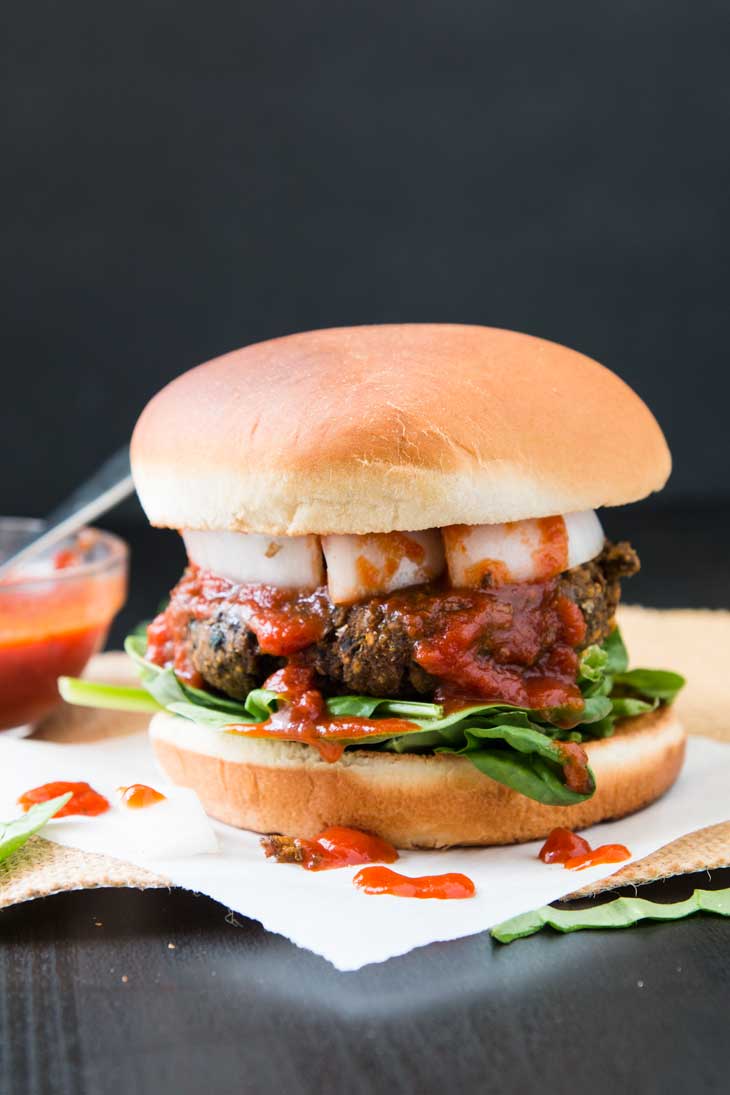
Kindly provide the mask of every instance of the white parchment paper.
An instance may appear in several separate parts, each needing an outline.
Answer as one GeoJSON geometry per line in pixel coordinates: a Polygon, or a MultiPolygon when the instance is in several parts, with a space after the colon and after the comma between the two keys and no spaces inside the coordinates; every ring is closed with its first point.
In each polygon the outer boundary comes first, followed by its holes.
{"type": "MultiPolygon", "coordinates": [[[[452,871],[464,872],[476,883],[476,897],[457,901],[419,900],[361,894],[351,885],[357,867],[315,873],[265,860],[257,836],[207,821],[193,793],[171,787],[157,769],[144,733],[101,743],[65,745],[14,739],[0,740],[0,820],[17,815],[16,799],[25,790],[52,780],[86,780],[116,804],[116,787],[136,782],[151,784],[169,796],[164,824],[156,806],[135,813],[118,806],[96,819],[55,819],[42,832],[46,838],[88,851],[102,852],[157,871],[179,886],[207,895],[325,958],[342,970],[355,970],[367,964],[385,960],[431,942],[449,940],[480,932],[507,918],[558,899],[586,883],[606,877],[626,864],[602,866],[574,873],[558,865],[547,866],[536,858],[541,842],[501,848],[403,852],[393,868],[412,876],[452,871]]],[[[624,843],[638,860],[682,835],[730,819],[730,746],[700,738],[689,740],[685,767],[675,787],[664,798],[635,816],[584,831],[591,844],[624,843]]]]}

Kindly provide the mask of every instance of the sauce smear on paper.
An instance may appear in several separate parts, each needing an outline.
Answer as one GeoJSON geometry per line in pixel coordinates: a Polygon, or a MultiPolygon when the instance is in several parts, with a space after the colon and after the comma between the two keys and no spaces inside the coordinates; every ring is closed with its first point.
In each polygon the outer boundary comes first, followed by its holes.
{"type": "Polygon", "coordinates": [[[77,815],[86,816],[97,816],[107,811],[110,807],[108,800],[102,795],[96,791],[86,782],[55,781],[43,785],[26,792],[19,797],[18,802],[26,812],[34,805],[47,801],[64,794],[71,792],[73,797],[57,812],[56,817],[77,815]]]}
{"type": "Polygon", "coordinates": [[[622,844],[607,844],[599,847],[587,853],[566,860],[564,865],[567,869],[580,870],[599,865],[625,861],[631,857],[631,852],[622,844]]]}
{"type": "Polygon", "coordinates": [[[448,873],[437,875],[417,877],[408,877],[384,867],[375,866],[364,868],[355,875],[353,882],[357,888],[368,894],[384,894],[410,898],[463,899],[473,897],[476,891],[474,884],[466,875],[459,873],[448,873]]]}

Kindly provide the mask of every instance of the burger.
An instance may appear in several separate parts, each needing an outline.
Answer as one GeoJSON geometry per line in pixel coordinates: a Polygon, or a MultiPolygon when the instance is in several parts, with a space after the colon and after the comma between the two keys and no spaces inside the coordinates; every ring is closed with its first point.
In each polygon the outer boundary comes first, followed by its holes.
{"type": "Polygon", "coordinates": [[[411,324],[318,330],[247,346],[182,374],[154,397],[140,416],[131,446],[133,474],[140,500],[153,525],[180,530],[190,562],[162,612],[126,645],[157,708],[149,732],[158,761],[171,781],[195,790],[210,816],[259,833],[293,833],[306,838],[331,825],[368,829],[401,847],[503,844],[541,838],[557,826],[580,828],[641,809],[671,787],[682,766],[686,736],[670,705],[683,680],[667,670],[632,669],[615,620],[622,582],[640,569],[637,554],[627,542],[607,542],[596,510],[636,501],[665,485],[671,458],[657,421],[639,397],[616,375],[580,353],[526,334],[478,326],[411,324]]]}

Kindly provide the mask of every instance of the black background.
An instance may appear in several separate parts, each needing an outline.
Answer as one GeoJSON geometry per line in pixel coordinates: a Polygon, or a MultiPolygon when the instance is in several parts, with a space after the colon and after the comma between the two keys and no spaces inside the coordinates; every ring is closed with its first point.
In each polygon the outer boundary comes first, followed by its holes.
{"type": "Polygon", "coordinates": [[[607,4],[431,0],[196,3],[168,0],[106,5],[35,0],[7,7],[0,59],[6,119],[2,134],[2,365],[5,395],[0,409],[1,512],[40,514],[127,436],[146,399],[175,373],[241,344],[301,329],[347,323],[417,320],[478,322],[516,328],[570,344],[615,368],[649,400],[668,434],[677,469],[660,505],[728,497],[727,253],[730,237],[729,80],[730,21],[725,1],[617,0],[607,4]]]}

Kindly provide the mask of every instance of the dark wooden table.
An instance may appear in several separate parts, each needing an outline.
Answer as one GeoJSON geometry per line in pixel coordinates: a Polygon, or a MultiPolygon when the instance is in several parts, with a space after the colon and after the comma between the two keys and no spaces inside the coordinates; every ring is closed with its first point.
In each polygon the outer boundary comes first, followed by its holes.
{"type": "MultiPolygon", "coordinates": [[[[107,890],[56,896],[0,913],[0,1095],[168,1095],[227,1095],[234,1092],[536,1092],[646,1093],[725,1092],[729,1088],[730,922],[703,916],[679,923],[563,936],[546,932],[508,947],[493,945],[487,933],[447,944],[436,944],[348,975],[247,920],[232,918],[216,903],[184,892],[107,890]]],[[[641,552],[645,568],[627,589],[628,600],[661,606],[730,606],[729,510],[642,511],[640,507],[607,515],[608,533],[629,535],[641,552]]],[[[173,537],[129,525],[118,526],[134,547],[133,592],[116,632],[147,614],[174,579],[183,558],[173,537]]],[[[691,883],[682,879],[650,888],[655,898],[683,897],[691,883]]],[[[711,883],[730,885],[730,871],[716,872],[711,883]]]]}

